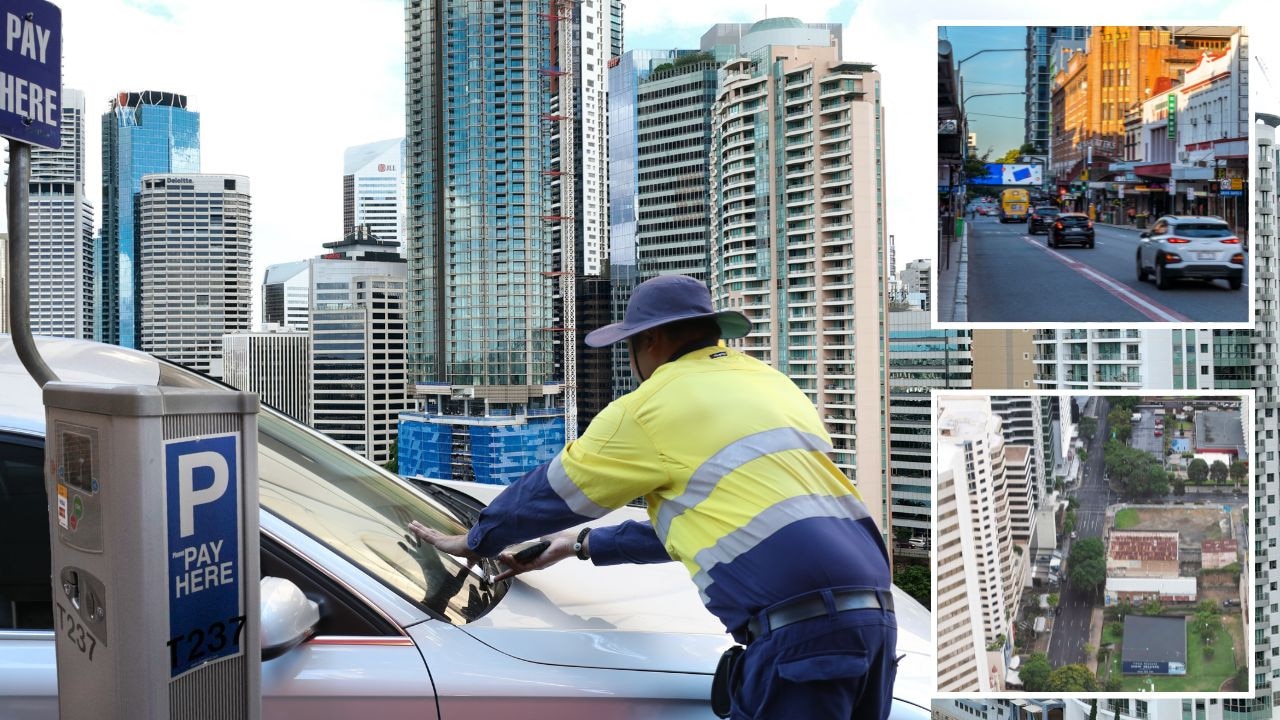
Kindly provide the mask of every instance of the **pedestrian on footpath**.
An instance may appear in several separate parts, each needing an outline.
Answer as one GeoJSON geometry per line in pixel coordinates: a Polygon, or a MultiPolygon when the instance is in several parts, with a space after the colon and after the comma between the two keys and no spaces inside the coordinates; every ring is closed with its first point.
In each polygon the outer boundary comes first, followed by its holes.
{"type": "Polygon", "coordinates": [[[1130,205],[1127,210],[1127,216],[1130,224],[1136,224],[1136,210],[1134,206],[1130,205]]]}
{"type": "Polygon", "coordinates": [[[830,460],[831,442],[812,401],[786,376],[741,352],[718,345],[718,339],[743,337],[751,324],[739,311],[713,311],[707,286],[688,276],[663,276],[638,285],[631,297],[623,321],[597,329],[584,339],[593,348],[626,341],[639,388],[605,407],[578,440],[501,492],[467,535],[447,536],[414,523],[410,530],[441,551],[473,561],[496,555],[507,567],[499,579],[542,568],[572,556],[600,565],[680,561],[688,568],[706,606],[743,645],[724,654],[713,685],[713,706],[721,718],[887,718],[896,671],[896,625],[887,552],[871,514],[850,482],[830,460]],[[642,495],[647,500],[650,522],[574,529],[642,495]],[[525,564],[502,549],[543,535],[550,547],[525,564]]]}

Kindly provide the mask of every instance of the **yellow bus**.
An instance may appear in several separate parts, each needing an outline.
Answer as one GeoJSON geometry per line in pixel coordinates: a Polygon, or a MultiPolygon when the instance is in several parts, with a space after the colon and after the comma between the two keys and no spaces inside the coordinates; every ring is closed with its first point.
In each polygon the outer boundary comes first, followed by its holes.
{"type": "Polygon", "coordinates": [[[1028,191],[1022,188],[1010,188],[1002,190],[1000,198],[1000,222],[1027,222],[1030,211],[1030,203],[1028,191]]]}

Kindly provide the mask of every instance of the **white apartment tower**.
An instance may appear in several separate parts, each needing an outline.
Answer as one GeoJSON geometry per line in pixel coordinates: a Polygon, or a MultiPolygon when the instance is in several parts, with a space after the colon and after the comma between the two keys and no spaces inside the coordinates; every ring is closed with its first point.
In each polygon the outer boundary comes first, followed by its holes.
{"type": "Polygon", "coordinates": [[[34,147],[31,156],[29,215],[29,256],[30,326],[34,334],[71,338],[91,339],[94,335],[94,208],[86,197],[84,184],[85,102],[82,90],[66,89],[62,98],[61,119],[61,147],[57,149],[34,147]]]}
{"type": "Polygon", "coordinates": [[[379,239],[396,243],[397,248],[403,249],[405,217],[405,142],[402,137],[347,148],[344,154],[343,194],[344,224],[342,235],[346,235],[359,226],[367,226],[379,239]]]}
{"type": "Polygon", "coordinates": [[[1280,705],[1280,617],[1277,606],[1276,582],[1280,579],[1280,530],[1276,525],[1280,512],[1280,451],[1280,392],[1277,388],[1280,376],[1276,358],[1280,345],[1277,329],[1277,256],[1276,233],[1277,212],[1276,192],[1277,168],[1280,158],[1275,142],[1276,128],[1280,121],[1277,115],[1258,115],[1260,121],[1254,125],[1256,159],[1254,236],[1252,242],[1256,275],[1254,290],[1255,294],[1254,359],[1257,363],[1253,380],[1255,391],[1254,448],[1252,459],[1255,486],[1254,507],[1250,517],[1254,525],[1255,584],[1253,597],[1255,698],[1247,706],[1250,718],[1270,717],[1280,705]]]}
{"type": "Polygon", "coordinates": [[[309,389],[310,339],[307,333],[271,325],[257,331],[224,335],[223,340],[223,380],[233,387],[258,394],[263,403],[304,424],[311,424],[311,409],[309,389]]]}
{"type": "Polygon", "coordinates": [[[1040,389],[1200,389],[1248,389],[1253,373],[1252,347],[1254,340],[1249,330],[1181,329],[1095,329],[1039,330],[1034,335],[1035,386],[1040,389]]]}
{"type": "Polygon", "coordinates": [[[221,374],[222,339],[225,334],[248,330],[251,324],[251,215],[248,177],[236,175],[208,174],[152,174],[143,176],[137,219],[140,267],[139,349],[203,373],[221,374]]]}
{"type": "Polygon", "coordinates": [[[722,65],[712,130],[710,282],[716,306],[740,310],[752,320],[752,333],[730,344],[786,373],[815,403],[833,439],[833,461],[852,479],[883,529],[890,531],[884,427],[887,411],[884,365],[887,350],[883,158],[879,74],[871,64],[842,61],[834,34],[789,18],[771,18],[755,24],[739,41],[737,56],[722,65]]]}
{"type": "MultiPolygon", "coordinates": [[[[1000,416],[993,414],[988,397],[939,397],[937,493],[938,508],[935,549],[937,561],[936,591],[938,690],[949,692],[1003,691],[1005,673],[1012,649],[1011,622],[1018,606],[1025,577],[1023,557],[1014,551],[1011,505],[1018,503],[1012,496],[1000,416]]],[[[1013,459],[1019,463],[1015,474],[1025,474],[1026,450],[1020,446],[1013,459]]]]}

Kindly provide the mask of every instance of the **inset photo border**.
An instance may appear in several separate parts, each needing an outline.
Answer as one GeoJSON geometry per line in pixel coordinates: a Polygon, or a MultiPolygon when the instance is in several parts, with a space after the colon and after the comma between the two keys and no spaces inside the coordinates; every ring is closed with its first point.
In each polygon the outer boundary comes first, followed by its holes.
{"type": "Polygon", "coordinates": [[[1251,140],[1253,121],[1248,78],[1261,75],[1249,49],[1249,26],[1216,20],[1198,24],[1066,27],[950,23],[938,24],[938,182],[936,244],[933,250],[933,323],[943,328],[1120,328],[1251,327],[1255,306],[1251,237],[1255,230],[1252,194],[1257,175],[1251,140]]]}
{"type": "Polygon", "coordinates": [[[1252,699],[1254,637],[1253,632],[1253,395],[1247,391],[1139,391],[995,391],[933,390],[931,404],[933,456],[933,611],[937,698],[1101,698],[1158,697],[1252,699]]]}

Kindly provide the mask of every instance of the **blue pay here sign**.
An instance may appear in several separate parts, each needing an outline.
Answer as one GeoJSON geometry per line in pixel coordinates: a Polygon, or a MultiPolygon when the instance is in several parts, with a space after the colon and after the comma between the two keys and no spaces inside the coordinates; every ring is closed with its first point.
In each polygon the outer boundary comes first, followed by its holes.
{"type": "Polygon", "coordinates": [[[60,120],[61,94],[61,9],[46,0],[0,0],[0,19],[2,23],[3,43],[0,47],[0,135],[31,144],[58,149],[61,145],[60,120]]]}
{"type": "Polygon", "coordinates": [[[172,678],[210,661],[239,654],[246,617],[242,601],[240,541],[243,519],[240,514],[238,466],[240,436],[234,434],[165,442],[166,521],[168,542],[168,594],[170,637],[167,643],[172,678]]]}

